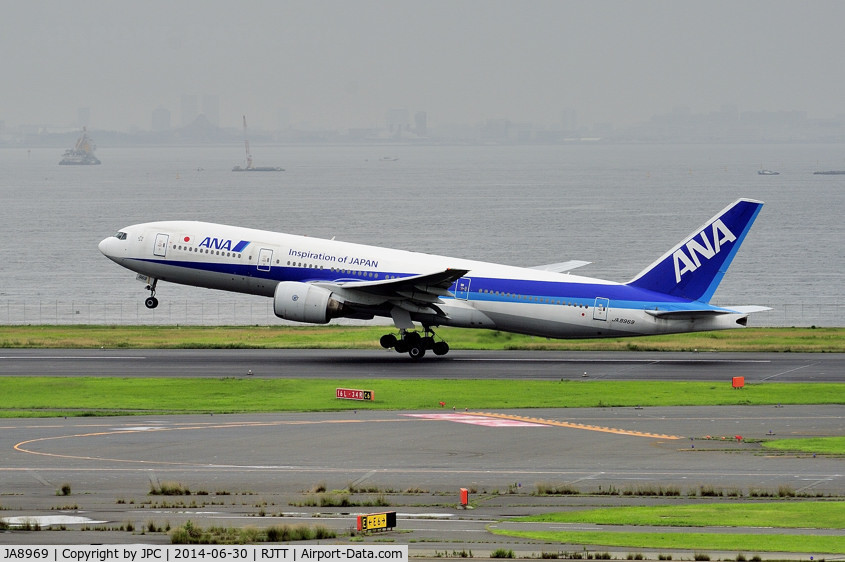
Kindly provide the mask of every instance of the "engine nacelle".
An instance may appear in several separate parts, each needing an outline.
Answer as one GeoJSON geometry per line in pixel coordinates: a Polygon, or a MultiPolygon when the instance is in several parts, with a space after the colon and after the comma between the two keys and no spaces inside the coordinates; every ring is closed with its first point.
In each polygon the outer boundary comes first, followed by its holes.
{"type": "Polygon", "coordinates": [[[274,298],[274,312],[276,316],[288,320],[301,322],[326,324],[331,319],[342,315],[343,304],[332,297],[332,292],[321,287],[299,282],[280,282],[275,289],[274,298]]]}

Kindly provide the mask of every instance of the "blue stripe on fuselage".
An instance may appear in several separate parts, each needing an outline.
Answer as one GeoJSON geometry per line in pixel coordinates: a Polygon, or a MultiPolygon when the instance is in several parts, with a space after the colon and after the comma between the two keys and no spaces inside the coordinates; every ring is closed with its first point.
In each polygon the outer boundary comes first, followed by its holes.
{"type": "MultiPolygon", "coordinates": [[[[467,296],[469,301],[502,302],[517,302],[525,304],[594,305],[596,297],[610,299],[609,308],[641,310],[645,309],[674,310],[711,308],[715,310],[719,307],[666,294],[621,284],[602,284],[474,277],[468,277],[470,290],[467,296]]],[[[284,266],[274,266],[268,271],[258,270],[255,264],[157,260],[137,260],[158,265],[267,280],[311,282],[318,281],[339,282],[338,272],[327,269],[320,269],[284,266]]],[[[356,277],[348,270],[342,274],[344,282],[373,281],[372,277],[356,277]]],[[[414,273],[391,273],[379,272],[379,278],[383,280],[387,276],[399,278],[414,275],[414,273]]],[[[454,284],[449,290],[454,293],[456,288],[454,284]]]]}

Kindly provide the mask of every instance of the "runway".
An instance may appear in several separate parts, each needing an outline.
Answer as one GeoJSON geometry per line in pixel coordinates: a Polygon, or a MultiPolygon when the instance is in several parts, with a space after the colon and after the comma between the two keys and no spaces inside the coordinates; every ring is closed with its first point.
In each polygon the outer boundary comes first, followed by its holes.
{"type": "MultiPolygon", "coordinates": [[[[84,525],[178,525],[188,520],[202,526],[267,526],[280,523],[320,523],[345,534],[354,524],[354,514],[397,510],[402,534],[392,538],[427,556],[436,549],[491,551],[507,540],[490,534],[486,526],[508,516],[600,505],[641,505],[702,499],[721,501],[786,492],[807,496],[845,496],[845,461],[840,458],[772,454],[761,448],[760,439],[844,435],[845,413],[841,405],[826,406],[548,409],[484,411],[363,411],[242,415],[24,419],[0,419],[0,518],[74,516],[85,520],[66,524],[70,531],[54,533],[0,533],[0,543],[168,543],[166,534],[79,530],[84,525]],[[325,507],[315,499],[348,488],[355,490],[347,507],[325,507]],[[148,494],[164,482],[176,482],[192,494],[168,498],[148,494]],[[475,509],[466,511],[457,507],[459,488],[469,488],[475,509]],[[571,488],[570,496],[538,496],[541,485],[571,488]],[[65,483],[73,490],[69,496],[56,495],[65,483]],[[383,505],[361,505],[379,498],[383,505]]],[[[203,351],[5,351],[0,362],[3,374],[127,376],[216,376],[252,368],[256,376],[339,377],[410,376],[528,378],[591,377],[607,379],[726,380],[733,376],[772,383],[791,380],[843,382],[842,356],[806,354],[658,354],[456,353],[447,360],[415,363],[394,354],[373,352],[203,351]]],[[[513,543],[518,550],[540,550],[530,543],[513,543]]]]}
{"type": "Polygon", "coordinates": [[[602,380],[729,380],[734,376],[743,376],[749,382],[845,382],[845,354],[803,353],[635,352],[539,352],[509,351],[453,351],[443,358],[429,357],[416,361],[392,351],[332,350],[132,350],[110,349],[79,350],[31,349],[8,349],[0,351],[0,376],[6,375],[219,377],[251,374],[262,377],[331,378],[444,378],[455,379],[478,378],[558,380],[587,377],[602,380]]]}

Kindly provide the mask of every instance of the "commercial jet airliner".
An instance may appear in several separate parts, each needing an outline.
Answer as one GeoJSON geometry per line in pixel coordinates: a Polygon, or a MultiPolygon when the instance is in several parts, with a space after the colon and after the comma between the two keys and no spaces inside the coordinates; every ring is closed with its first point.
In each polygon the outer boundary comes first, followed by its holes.
{"type": "Polygon", "coordinates": [[[275,316],[292,321],[322,324],[339,317],[359,319],[391,318],[398,332],[381,336],[380,344],[418,360],[429,350],[444,356],[450,348],[432,329],[441,326],[490,329],[553,338],[598,338],[703,331],[745,327],[750,313],[769,309],[761,306],[715,306],[709,302],[762,207],[762,202],[741,198],[710,219],[626,284],[574,275],[568,271],[590,262],[572,261],[533,268],[519,267],[202,222],[184,221],[151,222],[129,226],[99,243],[99,250],[112,261],[137,273],[151,295],[144,302],[149,309],[157,306],[156,290],[160,281],[273,297],[275,316]]]}

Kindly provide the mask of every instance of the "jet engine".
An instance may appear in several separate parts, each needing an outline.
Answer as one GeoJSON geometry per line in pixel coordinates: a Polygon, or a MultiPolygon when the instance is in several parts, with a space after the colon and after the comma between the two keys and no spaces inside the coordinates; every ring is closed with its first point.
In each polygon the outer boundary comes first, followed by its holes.
{"type": "Polygon", "coordinates": [[[331,319],[342,315],[343,309],[343,304],[332,297],[332,292],[324,288],[309,284],[298,282],[280,282],[275,289],[274,298],[274,311],[275,315],[286,320],[311,323],[325,324],[331,319]]]}

